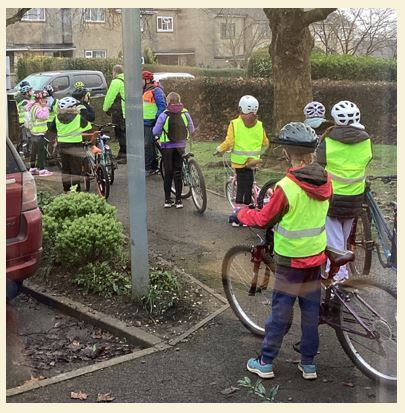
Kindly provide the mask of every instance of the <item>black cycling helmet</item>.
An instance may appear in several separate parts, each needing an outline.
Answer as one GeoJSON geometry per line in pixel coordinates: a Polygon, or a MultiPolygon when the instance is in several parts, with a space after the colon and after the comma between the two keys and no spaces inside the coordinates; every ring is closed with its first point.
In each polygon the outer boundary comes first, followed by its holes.
{"type": "Polygon", "coordinates": [[[79,100],[83,99],[86,94],[89,91],[85,88],[75,88],[72,92],[71,96],[76,99],[79,100]]]}
{"type": "Polygon", "coordinates": [[[318,137],[313,129],[307,125],[301,122],[292,122],[287,124],[281,129],[277,138],[272,142],[279,144],[291,147],[306,149],[305,152],[310,152],[314,151],[317,146],[319,141],[318,137]]]}

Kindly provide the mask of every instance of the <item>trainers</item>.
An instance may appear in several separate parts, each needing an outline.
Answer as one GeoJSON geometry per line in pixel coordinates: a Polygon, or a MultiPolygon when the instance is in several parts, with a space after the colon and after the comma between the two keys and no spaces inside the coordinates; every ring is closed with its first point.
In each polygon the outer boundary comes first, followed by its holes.
{"type": "Polygon", "coordinates": [[[170,207],[174,204],[173,200],[169,199],[170,200],[165,200],[164,207],[165,208],[172,208],[170,207]]]}
{"type": "Polygon", "coordinates": [[[54,173],[45,169],[43,169],[39,171],[39,176],[43,176],[47,177],[48,176],[52,176],[53,174],[54,173]]]}
{"type": "Polygon", "coordinates": [[[183,205],[181,200],[177,201],[176,201],[175,205],[176,209],[183,208],[183,205]]]}
{"type": "Polygon", "coordinates": [[[232,222],[231,226],[232,225],[234,227],[247,227],[247,225],[240,223],[232,222]]]}
{"type": "Polygon", "coordinates": [[[342,274],[336,273],[338,274],[334,275],[333,280],[338,283],[344,283],[349,278],[348,274],[342,274]]]}
{"type": "Polygon", "coordinates": [[[304,365],[300,363],[298,364],[298,368],[302,373],[303,378],[307,380],[312,380],[317,379],[316,366],[312,364],[304,365]]]}
{"type": "Polygon", "coordinates": [[[29,171],[32,175],[38,175],[39,173],[39,172],[38,168],[30,168],[29,171]]]}
{"type": "Polygon", "coordinates": [[[274,377],[274,373],[272,367],[272,363],[264,364],[261,363],[261,356],[258,357],[249,359],[247,363],[247,370],[258,375],[259,377],[264,378],[272,378],[274,377]]]}

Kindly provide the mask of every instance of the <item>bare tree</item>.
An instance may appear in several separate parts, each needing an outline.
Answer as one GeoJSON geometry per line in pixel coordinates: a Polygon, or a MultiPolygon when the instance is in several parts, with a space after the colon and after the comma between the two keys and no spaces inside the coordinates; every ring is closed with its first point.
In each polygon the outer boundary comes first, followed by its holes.
{"type": "Polygon", "coordinates": [[[313,24],[311,29],[313,30],[315,40],[319,43],[327,54],[332,54],[371,55],[377,52],[389,51],[394,57],[396,54],[397,30],[397,24],[396,13],[394,9],[371,9],[360,9],[339,9],[330,15],[326,20],[313,24]]]}
{"type": "Polygon", "coordinates": [[[31,10],[31,8],[17,8],[19,9],[14,9],[15,11],[12,15],[6,18],[6,27],[20,21],[29,10],[31,10]]]}
{"type": "Polygon", "coordinates": [[[314,43],[309,27],[313,23],[324,19],[336,9],[317,8],[306,11],[302,8],[289,8],[285,9],[263,9],[269,21],[272,34],[272,38],[269,50],[272,60],[274,92],[273,117],[272,133],[276,133],[286,122],[299,121],[303,118],[302,109],[312,98],[311,67],[310,56],[314,43]]]}

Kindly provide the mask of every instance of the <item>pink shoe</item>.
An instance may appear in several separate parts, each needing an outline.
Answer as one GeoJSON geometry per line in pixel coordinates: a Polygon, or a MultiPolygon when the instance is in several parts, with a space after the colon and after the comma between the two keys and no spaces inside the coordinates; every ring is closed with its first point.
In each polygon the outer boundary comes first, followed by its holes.
{"type": "Polygon", "coordinates": [[[44,177],[52,176],[53,174],[54,173],[45,169],[43,169],[39,171],[39,176],[44,177]]]}
{"type": "Polygon", "coordinates": [[[39,171],[38,168],[30,168],[29,171],[32,175],[39,175],[39,171]]]}

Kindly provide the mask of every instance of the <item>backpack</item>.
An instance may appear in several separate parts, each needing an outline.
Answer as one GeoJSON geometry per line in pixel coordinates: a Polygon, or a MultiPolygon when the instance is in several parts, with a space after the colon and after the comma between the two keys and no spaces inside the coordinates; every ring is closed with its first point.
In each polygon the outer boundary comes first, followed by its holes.
{"type": "Polygon", "coordinates": [[[174,142],[184,141],[188,135],[188,130],[182,118],[182,114],[187,112],[171,112],[167,110],[163,113],[166,113],[168,118],[168,128],[167,132],[163,127],[163,131],[169,140],[169,141],[174,142]]]}

